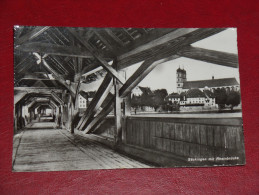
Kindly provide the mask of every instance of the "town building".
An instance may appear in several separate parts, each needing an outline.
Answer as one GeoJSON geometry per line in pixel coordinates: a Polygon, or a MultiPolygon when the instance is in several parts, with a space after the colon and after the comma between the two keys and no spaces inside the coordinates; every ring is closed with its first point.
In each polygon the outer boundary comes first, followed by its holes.
{"type": "Polygon", "coordinates": [[[84,97],[79,94],[78,108],[82,109],[86,109],[87,107],[87,101],[84,97]]]}
{"type": "Polygon", "coordinates": [[[211,91],[207,90],[202,91],[198,89],[191,89],[186,92],[182,92],[180,96],[180,106],[195,106],[212,107],[217,107],[215,97],[213,93],[211,91]]]}
{"type": "Polygon", "coordinates": [[[96,92],[95,91],[91,91],[87,92],[81,91],[79,95],[78,104],[78,106],[80,114],[82,114],[87,108],[90,104],[96,92]]]}
{"type": "Polygon", "coordinates": [[[170,102],[178,104],[180,103],[180,95],[177,93],[171,93],[173,94],[169,94],[165,99],[166,102],[170,102]]]}
{"type": "Polygon", "coordinates": [[[165,101],[170,102],[172,106],[177,105],[181,106],[180,107],[180,110],[184,111],[193,110],[193,111],[200,110],[210,110],[214,108],[218,108],[218,106],[216,103],[216,99],[214,94],[210,90],[206,90],[202,91],[198,89],[191,89],[186,92],[182,92],[181,94],[175,93],[173,93],[169,95],[165,98],[165,101]]]}
{"type": "Polygon", "coordinates": [[[148,87],[145,87],[137,86],[132,90],[131,95],[134,96],[132,95],[137,96],[141,96],[142,94],[151,95],[153,94],[152,90],[148,87]]]}

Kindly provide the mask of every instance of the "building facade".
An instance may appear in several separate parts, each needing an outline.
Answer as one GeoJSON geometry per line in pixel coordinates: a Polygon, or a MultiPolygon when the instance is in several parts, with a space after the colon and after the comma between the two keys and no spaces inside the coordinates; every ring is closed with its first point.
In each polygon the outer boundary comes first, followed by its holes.
{"type": "Polygon", "coordinates": [[[87,107],[87,101],[83,96],[79,95],[78,108],[82,109],[86,109],[87,107]]]}
{"type": "Polygon", "coordinates": [[[186,72],[186,70],[178,68],[176,73],[177,77],[176,83],[177,85],[177,93],[179,94],[183,92],[186,92],[191,89],[198,89],[202,91],[207,90],[214,92],[216,88],[217,89],[224,88],[227,92],[232,91],[238,91],[240,90],[240,86],[236,79],[237,78],[226,78],[214,79],[214,75],[212,78],[213,79],[205,80],[191,81],[187,81],[186,72]]]}

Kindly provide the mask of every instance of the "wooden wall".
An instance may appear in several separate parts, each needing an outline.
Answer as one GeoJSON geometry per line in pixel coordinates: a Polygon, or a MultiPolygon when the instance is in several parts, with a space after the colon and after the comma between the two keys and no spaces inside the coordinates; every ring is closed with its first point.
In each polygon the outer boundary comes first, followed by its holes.
{"type": "MultiPolygon", "coordinates": [[[[173,154],[187,159],[188,158],[235,157],[240,157],[239,163],[244,161],[244,152],[243,135],[242,118],[236,118],[227,119],[217,118],[210,119],[202,118],[192,118],[188,119],[178,118],[165,118],[143,117],[130,117],[126,119],[126,128],[124,128],[124,137],[123,144],[132,145],[173,154]]],[[[233,161],[235,164],[237,161],[233,161]]]]}

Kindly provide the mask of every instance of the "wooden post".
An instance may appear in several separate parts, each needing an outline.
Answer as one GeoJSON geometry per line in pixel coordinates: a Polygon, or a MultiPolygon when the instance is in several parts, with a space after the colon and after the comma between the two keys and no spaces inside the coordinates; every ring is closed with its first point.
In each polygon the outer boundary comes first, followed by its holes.
{"type": "MultiPolygon", "coordinates": [[[[113,77],[114,86],[115,98],[114,110],[115,122],[115,132],[114,137],[115,145],[121,142],[122,140],[122,112],[121,105],[123,101],[124,100],[120,97],[119,90],[120,89],[122,85],[121,84],[117,78],[113,77]]],[[[117,71],[117,60],[114,60],[114,65],[113,65],[116,69],[117,71]]],[[[117,72],[121,75],[122,75],[122,71],[117,72]]]]}
{"type": "Polygon", "coordinates": [[[124,100],[123,103],[123,113],[122,128],[122,135],[121,137],[122,143],[125,143],[126,139],[126,133],[127,121],[127,117],[131,115],[131,94],[127,95],[123,100],[124,100]]]}
{"type": "Polygon", "coordinates": [[[70,110],[69,114],[71,115],[70,119],[71,117],[70,124],[70,130],[71,134],[74,134],[74,114],[75,110],[74,107],[75,109],[74,103],[72,99],[72,96],[70,99],[70,110]]]}
{"type": "MultiPolygon", "coordinates": [[[[73,135],[76,124],[77,117],[79,114],[78,101],[79,103],[79,94],[81,83],[82,69],[83,61],[84,60],[80,57],[76,58],[72,58],[75,60],[73,60],[75,68],[74,82],[77,83],[75,98],[74,102],[71,98],[71,125],[71,132],[73,135]]],[[[77,44],[76,46],[79,48],[81,47],[77,44]]],[[[73,44],[75,44],[75,42],[73,39],[73,44]]]]}
{"type": "Polygon", "coordinates": [[[119,96],[119,87],[120,87],[118,82],[116,78],[114,78],[114,83],[115,99],[114,109],[115,121],[115,131],[114,138],[115,144],[117,144],[121,141],[122,127],[122,113],[121,106],[122,100],[119,96]]]}
{"type": "Polygon", "coordinates": [[[58,127],[62,129],[63,121],[63,117],[64,107],[62,104],[59,109],[60,109],[59,112],[58,125],[58,127]]]}
{"type": "Polygon", "coordinates": [[[127,95],[124,99],[124,115],[126,116],[130,116],[131,114],[131,94],[127,95]]]}

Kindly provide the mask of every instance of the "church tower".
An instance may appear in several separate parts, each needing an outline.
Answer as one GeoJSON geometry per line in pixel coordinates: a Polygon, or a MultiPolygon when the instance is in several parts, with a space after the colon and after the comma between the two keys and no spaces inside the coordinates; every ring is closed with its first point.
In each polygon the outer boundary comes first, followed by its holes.
{"type": "Polygon", "coordinates": [[[183,84],[186,80],[186,71],[184,69],[180,69],[180,66],[177,70],[176,75],[177,81],[176,79],[177,89],[177,93],[181,94],[180,93],[182,92],[183,84]]]}

